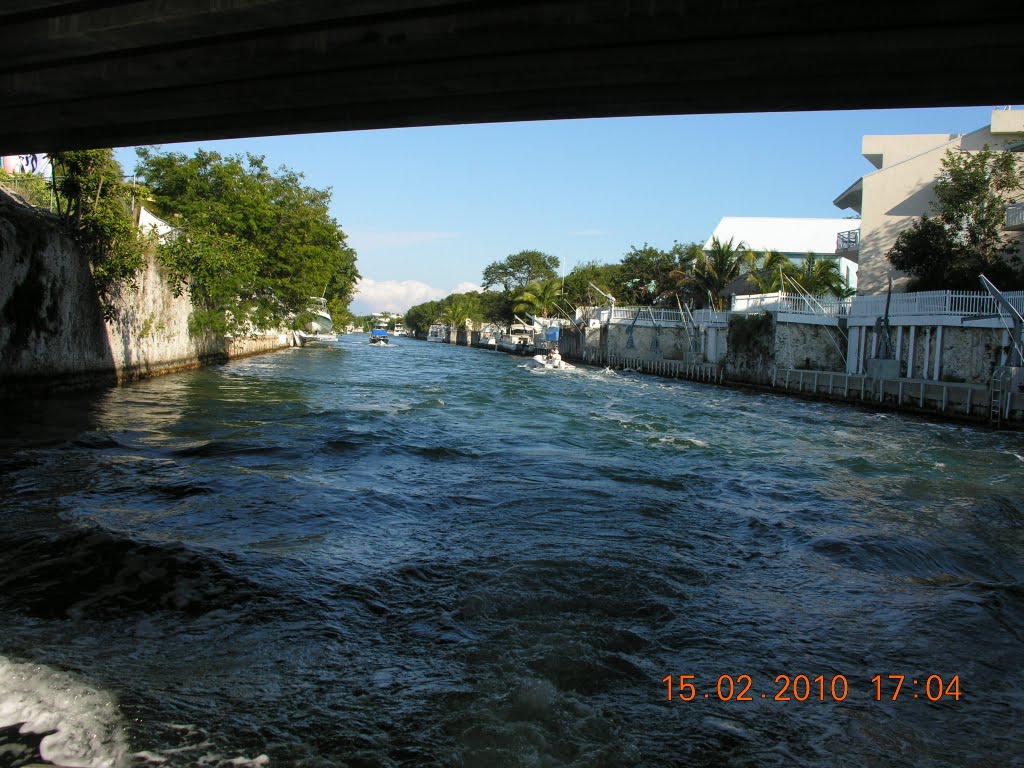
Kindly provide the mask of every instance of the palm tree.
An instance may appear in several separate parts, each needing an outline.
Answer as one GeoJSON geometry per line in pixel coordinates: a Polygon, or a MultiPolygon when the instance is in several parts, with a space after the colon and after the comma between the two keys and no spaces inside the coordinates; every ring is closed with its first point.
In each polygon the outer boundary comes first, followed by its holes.
{"type": "Polygon", "coordinates": [[[830,294],[839,299],[850,294],[840,270],[838,260],[826,258],[820,260],[815,253],[808,253],[801,268],[792,276],[793,280],[808,293],[814,296],[830,294]]]}
{"type": "Polygon", "coordinates": [[[444,307],[441,318],[443,322],[453,329],[457,330],[465,328],[468,321],[472,319],[474,308],[468,297],[461,295],[454,295],[449,298],[444,307]]]}
{"type": "Polygon", "coordinates": [[[704,258],[704,253],[700,245],[696,243],[692,243],[687,246],[673,249],[677,264],[676,268],[669,272],[668,278],[674,284],[674,288],[663,293],[657,298],[661,300],[674,296],[681,301],[692,299],[697,288],[695,284],[695,270],[697,266],[704,258]]]}
{"type": "Polygon", "coordinates": [[[702,256],[697,262],[694,272],[694,288],[699,299],[707,296],[712,308],[716,310],[725,309],[725,299],[721,294],[722,290],[742,273],[745,265],[749,263],[749,249],[743,241],[734,246],[732,237],[724,244],[717,237],[713,237],[710,249],[703,251],[702,256]]]}
{"type": "Polygon", "coordinates": [[[536,316],[546,318],[550,316],[556,308],[562,292],[559,280],[553,279],[543,282],[536,282],[527,286],[520,295],[515,297],[516,304],[513,312],[526,312],[536,316]]]}
{"type": "Polygon", "coordinates": [[[762,293],[769,293],[783,290],[783,274],[787,277],[795,277],[797,270],[790,259],[777,250],[769,250],[759,253],[749,252],[747,257],[750,274],[750,278],[762,293]]]}

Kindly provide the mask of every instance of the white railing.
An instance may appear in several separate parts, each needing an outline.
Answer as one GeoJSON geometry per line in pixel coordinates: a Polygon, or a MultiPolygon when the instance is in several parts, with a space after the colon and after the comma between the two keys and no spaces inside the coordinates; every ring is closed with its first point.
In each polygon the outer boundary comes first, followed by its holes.
{"type": "MultiPolygon", "coordinates": [[[[988,293],[982,292],[946,291],[928,291],[923,292],[896,294],[892,295],[889,310],[890,317],[909,316],[938,316],[942,315],[961,316],[998,314],[1000,310],[995,300],[988,293]]],[[[851,317],[881,317],[885,314],[886,295],[855,297],[850,313],[851,317]]],[[[1005,297],[1017,311],[1024,313],[1024,291],[1003,293],[1005,297]]]]}
{"type": "Polygon", "coordinates": [[[860,245],[860,229],[855,229],[838,233],[837,238],[836,253],[840,253],[859,249],[860,245]]]}
{"type": "Polygon", "coordinates": [[[693,321],[699,326],[722,326],[727,325],[732,313],[729,311],[718,311],[708,308],[692,310],[693,321]]]}
{"type": "Polygon", "coordinates": [[[786,313],[834,317],[842,317],[850,314],[851,299],[839,299],[829,296],[806,297],[800,294],[785,292],[776,292],[763,294],[732,296],[732,311],[743,313],[762,311],[774,311],[786,313]]]}
{"type": "Polygon", "coordinates": [[[659,323],[668,323],[683,324],[683,317],[678,309],[669,309],[633,306],[626,306],[622,307],[615,307],[611,314],[611,321],[634,320],[641,321],[653,321],[659,323]]]}
{"type": "MultiPolygon", "coordinates": [[[[606,307],[581,307],[577,309],[577,321],[584,318],[594,319],[601,323],[612,322],[620,323],[625,322],[651,323],[652,319],[659,325],[684,326],[688,323],[678,309],[631,306],[625,306],[612,309],[606,307]]],[[[707,309],[692,310],[690,314],[697,325],[719,325],[727,323],[730,312],[707,309]]]]}
{"type": "Polygon", "coordinates": [[[1010,230],[1024,229],[1024,204],[1012,204],[1007,206],[1004,228],[1010,230]]]}

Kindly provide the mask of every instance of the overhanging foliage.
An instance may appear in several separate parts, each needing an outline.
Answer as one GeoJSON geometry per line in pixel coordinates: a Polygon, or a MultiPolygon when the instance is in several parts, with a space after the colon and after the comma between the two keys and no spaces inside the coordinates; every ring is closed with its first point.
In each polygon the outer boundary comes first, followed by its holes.
{"type": "Polygon", "coordinates": [[[301,325],[311,296],[325,296],[333,313],[344,314],[358,278],[354,252],[347,244],[345,234],[329,213],[330,191],[304,186],[303,175],[282,167],[275,174],[266,167],[263,156],[225,156],[199,149],[193,157],[140,148],[138,170],[150,188],[156,211],[178,231],[160,250],[161,260],[182,290],[188,290],[194,306],[192,332],[206,331],[240,333],[288,322],[301,325]]]}

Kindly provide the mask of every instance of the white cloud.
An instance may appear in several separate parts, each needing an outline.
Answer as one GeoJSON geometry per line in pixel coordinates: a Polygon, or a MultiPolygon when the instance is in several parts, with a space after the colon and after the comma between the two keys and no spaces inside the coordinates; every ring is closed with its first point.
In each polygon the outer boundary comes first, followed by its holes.
{"type": "Polygon", "coordinates": [[[576,237],[587,237],[606,236],[610,233],[606,230],[594,229],[583,229],[579,230],[574,230],[569,232],[570,235],[576,237]]]}
{"type": "Polygon", "coordinates": [[[398,231],[386,232],[365,230],[361,231],[348,231],[347,236],[350,244],[358,250],[362,248],[404,248],[416,246],[440,240],[446,240],[458,238],[461,234],[450,232],[426,231],[398,231]]]}
{"type": "Polygon", "coordinates": [[[356,285],[356,290],[351,309],[357,314],[385,311],[404,312],[410,307],[427,301],[441,299],[450,292],[413,280],[387,280],[379,281],[368,278],[361,278],[356,285]]]}
{"type": "Polygon", "coordinates": [[[411,280],[386,280],[380,281],[361,277],[357,284],[351,308],[356,315],[384,311],[405,312],[412,306],[428,301],[441,299],[453,293],[463,293],[473,291],[483,291],[479,285],[471,282],[462,282],[450,289],[441,289],[419,281],[411,280]]]}

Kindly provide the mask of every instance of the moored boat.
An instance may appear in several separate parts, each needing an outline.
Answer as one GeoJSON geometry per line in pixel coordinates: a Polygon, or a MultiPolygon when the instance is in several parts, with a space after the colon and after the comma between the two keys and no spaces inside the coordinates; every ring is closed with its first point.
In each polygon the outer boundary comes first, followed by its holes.
{"type": "Polygon", "coordinates": [[[520,354],[526,354],[534,349],[534,327],[522,323],[512,323],[497,341],[497,348],[506,352],[520,354]]]}
{"type": "Polygon", "coordinates": [[[336,340],[336,336],[333,332],[333,320],[324,297],[311,297],[306,311],[312,315],[312,319],[301,329],[294,331],[295,342],[299,346],[304,346],[309,343],[314,342],[332,341],[336,340]]]}

